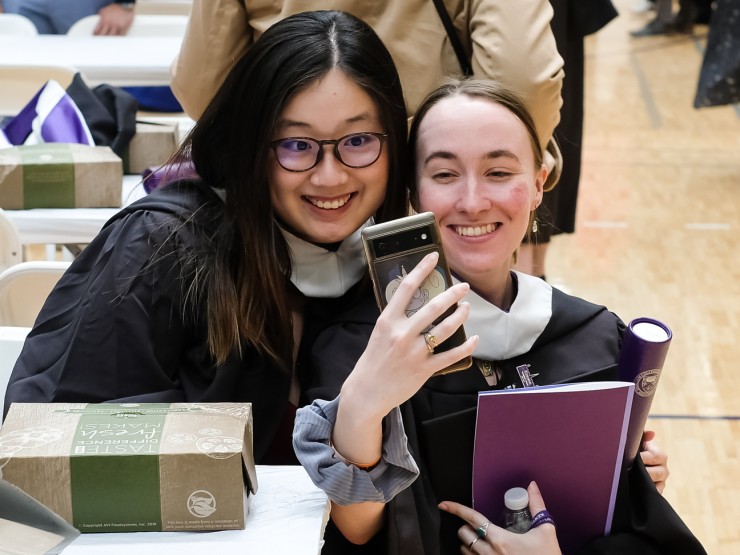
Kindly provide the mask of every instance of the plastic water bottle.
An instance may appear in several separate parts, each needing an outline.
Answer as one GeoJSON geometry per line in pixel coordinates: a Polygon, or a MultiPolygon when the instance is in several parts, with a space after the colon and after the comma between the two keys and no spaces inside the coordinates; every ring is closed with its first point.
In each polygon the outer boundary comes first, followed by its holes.
{"type": "Polygon", "coordinates": [[[505,511],[504,512],[504,528],[511,532],[520,533],[525,533],[529,530],[532,523],[532,518],[528,506],[529,502],[528,493],[526,489],[519,487],[508,489],[504,496],[505,511]]]}

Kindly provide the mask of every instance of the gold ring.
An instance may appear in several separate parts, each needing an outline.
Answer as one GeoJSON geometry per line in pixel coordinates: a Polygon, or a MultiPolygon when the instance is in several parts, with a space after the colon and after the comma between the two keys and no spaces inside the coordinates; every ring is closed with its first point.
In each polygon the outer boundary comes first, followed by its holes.
{"type": "Polygon", "coordinates": [[[434,350],[438,345],[435,337],[432,333],[428,332],[424,334],[424,339],[425,341],[430,354],[434,354],[434,350]]]}
{"type": "Polygon", "coordinates": [[[477,537],[469,544],[468,549],[470,551],[475,552],[473,548],[474,545],[480,538],[481,537],[477,537]]]}

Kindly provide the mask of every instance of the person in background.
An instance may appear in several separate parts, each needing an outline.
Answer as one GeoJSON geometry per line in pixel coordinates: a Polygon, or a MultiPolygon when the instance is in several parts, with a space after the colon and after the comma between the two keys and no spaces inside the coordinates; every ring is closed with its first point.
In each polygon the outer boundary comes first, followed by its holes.
{"type": "Polygon", "coordinates": [[[98,14],[101,18],[94,31],[94,35],[125,35],[133,23],[134,15],[134,0],[2,0],[5,12],[23,15],[32,21],[40,34],[66,34],[70,27],[79,20],[87,16],[98,14]]]}
{"type": "MultiPolygon", "coordinates": [[[[367,22],[378,34],[393,56],[401,78],[409,115],[413,115],[421,99],[448,75],[460,75],[463,70],[441,18],[445,12],[451,20],[467,61],[474,75],[506,83],[524,95],[535,120],[541,145],[546,148],[559,119],[561,85],[563,78],[562,59],[558,53],[550,24],[553,11],[547,0],[504,1],[428,0],[378,0],[371,2],[339,0],[331,3],[331,8],[346,11],[367,22]]],[[[194,0],[180,54],[171,67],[171,88],[186,113],[193,118],[198,118],[231,67],[265,30],[278,21],[294,13],[311,9],[324,9],[328,3],[316,0],[194,0]]],[[[552,169],[559,163],[555,146],[548,149],[547,164],[552,169]]],[[[553,171],[551,177],[558,175],[560,171],[553,171]]]]}
{"type": "Polygon", "coordinates": [[[300,343],[325,318],[373,293],[366,283],[359,232],[374,217],[378,222],[405,215],[408,205],[404,181],[407,122],[402,89],[391,56],[371,28],[349,14],[329,11],[300,14],[283,20],[264,34],[233,68],[174,159],[192,158],[199,178],[171,182],[118,213],[72,263],[47,300],[29,334],[9,381],[5,401],[5,413],[13,402],[251,402],[254,410],[254,460],[261,464],[296,463],[290,440],[294,413],[299,404],[308,366],[300,364],[300,343]]]}
{"type": "Polygon", "coordinates": [[[740,103],[740,0],[718,0],[712,13],[707,41],[705,48],[694,101],[694,108],[702,108],[740,103]]]}
{"type": "Polygon", "coordinates": [[[637,37],[680,34],[693,35],[694,24],[707,24],[711,19],[713,0],[678,0],[679,10],[674,16],[672,10],[672,0],[657,0],[655,4],[656,16],[643,27],[630,32],[630,36],[637,37]]]}
{"type": "MultiPolygon", "coordinates": [[[[405,277],[381,315],[371,300],[362,309],[353,307],[318,335],[311,355],[313,383],[305,393],[317,401],[297,412],[293,447],[312,479],[333,500],[331,519],[352,543],[374,542],[375,553],[466,553],[484,519],[460,530],[461,522],[449,513],[467,515],[457,504],[471,505],[472,459],[478,391],[523,387],[525,382],[517,367],[527,366],[535,386],[566,382],[615,379],[624,324],[606,308],[563,293],[538,278],[511,270],[513,259],[541,201],[547,171],[532,119],[517,96],[491,81],[455,80],[435,90],[419,107],[410,130],[409,146],[412,162],[410,198],[416,211],[431,211],[435,214],[450,269],[459,282],[407,318],[405,308],[437,261],[437,254],[428,255],[405,277]],[[469,314],[463,325],[474,348],[474,365],[468,370],[432,377],[435,372],[460,359],[466,348],[433,353],[428,342],[443,343],[463,320],[457,317],[432,325],[464,291],[465,299],[457,309],[469,314]]],[[[631,497],[622,495],[612,537],[597,539],[589,553],[704,553],[700,546],[658,491],[667,476],[666,456],[649,440],[629,476],[631,497]]],[[[492,553],[483,546],[503,534],[503,545],[488,545],[498,553],[560,553],[554,529],[550,524],[518,537],[490,526],[491,537],[475,546],[478,553],[492,553]]],[[[544,508],[544,501],[532,491],[533,510],[544,508]]]]}
{"type": "Polygon", "coordinates": [[[561,151],[563,161],[561,174],[554,189],[546,186],[542,204],[538,210],[533,227],[518,255],[516,269],[545,279],[547,274],[546,261],[548,248],[552,237],[559,234],[575,232],[577,201],[580,182],[583,135],[584,69],[584,45],[585,37],[601,29],[618,14],[610,0],[550,0],[554,13],[551,25],[559,53],[563,57],[565,74],[562,91],[563,103],[560,112],[560,123],[553,133],[561,151]]]}
{"type": "MultiPolygon", "coordinates": [[[[99,20],[93,32],[94,35],[127,35],[134,21],[134,1],[128,0],[4,0],[7,12],[20,14],[31,20],[40,34],[66,34],[75,23],[85,17],[98,14],[99,20]]],[[[182,108],[172,92],[169,86],[129,86],[121,87],[135,97],[139,104],[139,109],[158,112],[182,112],[182,108]]]]}

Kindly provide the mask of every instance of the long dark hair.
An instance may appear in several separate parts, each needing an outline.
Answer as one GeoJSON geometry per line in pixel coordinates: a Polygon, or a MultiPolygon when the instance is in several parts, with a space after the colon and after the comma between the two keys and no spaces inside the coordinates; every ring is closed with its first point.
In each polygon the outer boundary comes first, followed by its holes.
{"type": "Polygon", "coordinates": [[[203,260],[200,274],[203,278],[202,293],[206,295],[209,346],[217,361],[222,362],[245,340],[288,371],[292,362],[293,340],[288,288],[291,266],[289,248],[274,222],[268,182],[269,144],[282,111],[289,101],[334,68],[341,70],[370,96],[376,104],[384,130],[388,135],[389,171],[386,197],[376,215],[376,220],[383,221],[406,215],[408,197],[403,179],[407,123],[405,106],[399,78],[390,54],[372,29],[354,16],[339,11],[316,11],[293,15],[271,26],[235,65],[177,154],[180,159],[190,157],[205,184],[225,190],[225,212],[212,243],[216,249],[212,260],[203,260]]]}

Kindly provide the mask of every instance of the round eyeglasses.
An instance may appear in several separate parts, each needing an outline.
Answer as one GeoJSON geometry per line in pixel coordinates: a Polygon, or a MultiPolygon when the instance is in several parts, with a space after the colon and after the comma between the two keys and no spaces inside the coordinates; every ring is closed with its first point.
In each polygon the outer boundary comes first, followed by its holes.
{"type": "Polygon", "coordinates": [[[308,137],[288,137],[271,142],[278,164],[284,169],[291,172],[302,172],[310,170],[319,164],[323,156],[324,145],[333,145],[334,156],[344,165],[351,168],[362,168],[370,166],[378,160],[382,151],[382,145],[388,134],[366,132],[349,134],[335,140],[319,140],[308,137]]]}

